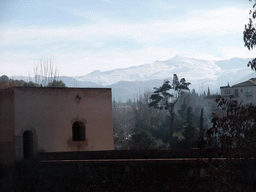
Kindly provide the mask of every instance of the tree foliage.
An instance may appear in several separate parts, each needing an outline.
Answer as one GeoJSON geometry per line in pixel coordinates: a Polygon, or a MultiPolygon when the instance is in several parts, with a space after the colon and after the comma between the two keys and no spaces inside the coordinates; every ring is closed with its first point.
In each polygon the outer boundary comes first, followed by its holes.
{"type": "Polygon", "coordinates": [[[26,82],[22,80],[14,80],[7,77],[9,76],[4,75],[0,77],[0,89],[2,89],[12,87],[66,87],[64,82],[60,80],[58,80],[58,72],[57,68],[50,59],[40,59],[38,65],[35,65],[34,70],[34,82],[32,81],[26,82]]]}
{"type": "Polygon", "coordinates": [[[256,148],[256,106],[252,104],[242,105],[241,103],[237,103],[232,97],[230,99],[226,99],[219,97],[215,100],[222,109],[223,109],[224,113],[222,116],[215,115],[212,120],[213,125],[206,133],[207,142],[209,147],[232,148],[243,148],[250,149],[254,151],[256,148]]]}
{"type": "Polygon", "coordinates": [[[155,90],[153,94],[152,94],[150,98],[151,102],[149,103],[149,107],[153,107],[161,110],[164,109],[170,111],[171,111],[171,109],[176,103],[184,90],[189,90],[188,85],[189,87],[190,83],[186,82],[185,78],[183,78],[179,81],[177,76],[175,73],[173,76],[173,81],[172,85],[170,85],[170,81],[166,80],[164,81],[163,85],[158,88],[154,88],[155,90]]]}
{"type": "MultiPolygon", "coordinates": [[[[0,78],[0,89],[3,89],[13,87],[41,87],[44,85],[36,83],[32,81],[27,82],[23,80],[16,80],[12,79],[5,75],[2,75],[0,78]]],[[[60,80],[54,79],[53,81],[48,83],[46,86],[47,87],[66,87],[64,82],[60,80]]]]}
{"type": "Polygon", "coordinates": [[[186,139],[189,143],[193,144],[192,143],[196,141],[197,137],[197,132],[196,128],[194,124],[194,116],[192,112],[192,108],[189,106],[186,110],[185,127],[184,133],[185,141],[186,139]]]}
{"type": "MultiPolygon", "coordinates": [[[[198,128],[195,123],[194,113],[193,112],[193,108],[182,103],[181,108],[178,112],[179,112],[179,116],[178,119],[181,119],[177,122],[179,122],[179,124],[175,123],[176,127],[178,124],[180,131],[175,134],[179,133],[183,136],[175,143],[175,148],[186,149],[196,147],[199,134],[198,133],[198,128]]],[[[176,128],[177,131],[177,127],[176,128]]]]}
{"type": "Polygon", "coordinates": [[[155,140],[151,134],[151,133],[142,129],[137,130],[139,131],[134,132],[131,136],[131,137],[128,142],[131,149],[149,149],[154,148],[154,147],[156,144],[155,140]]]}
{"type": "MultiPolygon", "coordinates": [[[[223,111],[223,113],[215,114],[212,120],[212,127],[206,131],[205,138],[206,136],[206,146],[211,152],[216,151],[219,157],[228,157],[220,161],[217,162],[211,171],[211,176],[206,184],[209,186],[217,182],[222,191],[255,191],[255,181],[256,177],[255,173],[256,141],[256,106],[252,104],[243,105],[234,100],[232,96],[228,99],[219,97],[215,100],[223,111]],[[239,166],[236,164],[240,162],[239,166]],[[215,179],[220,178],[222,179],[215,179]]],[[[212,165],[213,160],[208,163],[212,165]]]]}
{"type": "Polygon", "coordinates": [[[166,127],[165,119],[167,119],[164,111],[160,111],[156,109],[148,107],[149,103],[149,98],[152,93],[146,91],[143,96],[139,96],[136,100],[134,98],[133,102],[130,98],[126,103],[121,103],[117,102],[113,111],[113,116],[115,139],[115,145],[116,149],[133,149],[156,148],[166,148],[166,143],[169,139],[166,139],[168,135],[166,127]],[[150,137],[152,141],[152,145],[148,145],[147,142],[150,137]],[[137,139],[140,138],[145,141],[137,142],[137,139]]]}
{"type": "Polygon", "coordinates": [[[48,83],[47,87],[66,87],[64,82],[62,80],[58,80],[54,79],[53,81],[48,83]]]}
{"type": "MultiPolygon", "coordinates": [[[[210,121],[211,117],[211,107],[207,105],[207,101],[201,94],[201,96],[194,91],[182,95],[177,102],[174,109],[175,115],[173,130],[173,136],[172,143],[170,143],[170,127],[171,121],[169,112],[166,110],[159,110],[158,108],[150,107],[149,109],[150,97],[153,93],[151,92],[147,92],[135,99],[129,99],[126,103],[114,102],[113,115],[115,145],[115,149],[129,149],[136,148],[133,143],[131,138],[139,135],[142,136],[141,132],[146,132],[148,136],[154,139],[155,145],[151,145],[152,148],[156,149],[181,148],[190,148],[190,145],[185,145],[186,141],[184,134],[185,134],[186,120],[186,115],[188,106],[191,107],[193,125],[198,133],[198,128],[201,122],[202,132],[211,125],[210,121]],[[202,118],[201,111],[204,107],[204,113],[202,118]]],[[[147,139],[147,137],[141,137],[141,139],[147,139]]]]}
{"type": "MultiPolygon", "coordinates": [[[[245,29],[243,33],[244,45],[249,49],[247,50],[251,50],[255,47],[256,43],[256,26],[254,22],[254,21],[256,18],[256,0],[255,0],[253,4],[253,8],[250,10],[249,15],[250,13],[249,23],[245,25],[245,29]]],[[[249,61],[248,66],[249,68],[250,66],[252,70],[256,71],[256,58],[255,58],[251,61],[249,61]]],[[[248,1],[252,1],[254,0],[250,0],[248,1]]]]}
{"type": "Polygon", "coordinates": [[[2,75],[0,78],[0,89],[3,89],[13,87],[18,87],[23,86],[23,85],[25,82],[21,80],[19,81],[20,80],[15,80],[11,79],[7,76],[6,75],[2,75]]]}
{"type": "Polygon", "coordinates": [[[174,107],[178,100],[182,95],[183,91],[185,90],[189,91],[188,85],[189,87],[190,83],[186,82],[185,78],[183,78],[179,81],[178,77],[175,73],[173,76],[173,81],[171,86],[170,81],[166,80],[164,81],[163,85],[158,88],[154,88],[155,90],[151,96],[150,99],[149,107],[153,107],[160,110],[164,109],[168,111],[169,113],[169,117],[171,121],[170,124],[170,142],[172,142],[174,129],[174,117],[175,113],[174,111],[174,107]]]}

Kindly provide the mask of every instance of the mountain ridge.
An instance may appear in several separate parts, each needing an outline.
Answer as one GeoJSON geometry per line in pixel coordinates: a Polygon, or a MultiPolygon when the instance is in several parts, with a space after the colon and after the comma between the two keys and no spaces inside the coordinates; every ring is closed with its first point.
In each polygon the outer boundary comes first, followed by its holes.
{"type": "Polygon", "coordinates": [[[156,61],[152,63],[129,67],[127,68],[121,68],[103,72],[97,71],[97,73],[93,72],[89,74],[77,77],[75,78],[80,81],[90,81],[105,86],[113,84],[123,80],[124,81],[145,81],[153,79],[157,79],[170,78],[174,72],[183,76],[187,75],[188,72],[198,74],[198,75],[193,78],[197,79],[205,74],[201,72],[207,72],[208,76],[204,78],[209,78],[209,74],[211,75],[211,79],[215,79],[216,73],[222,71],[215,63],[211,61],[202,60],[196,59],[176,56],[171,59],[163,61],[156,61]],[[204,69],[202,70],[198,70],[199,67],[204,69]]]}
{"type": "Polygon", "coordinates": [[[112,88],[113,96],[125,99],[130,98],[142,91],[149,90],[153,91],[153,87],[161,86],[163,80],[167,79],[171,80],[174,73],[177,74],[179,78],[184,78],[191,83],[190,89],[195,89],[197,92],[202,93],[207,90],[209,86],[213,93],[219,91],[219,87],[229,84],[234,84],[239,83],[239,80],[254,76],[255,73],[251,69],[247,67],[247,63],[252,59],[248,58],[234,58],[223,60],[208,61],[206,60],[176,56],[170,59],[162,61],[156,61],[152,63],[111,70],[102,72],[99,70],[94,71],[86,75],[75,77],[61,76],[57,78],[62,81],[69,87],[108,87],[112,88]]]}

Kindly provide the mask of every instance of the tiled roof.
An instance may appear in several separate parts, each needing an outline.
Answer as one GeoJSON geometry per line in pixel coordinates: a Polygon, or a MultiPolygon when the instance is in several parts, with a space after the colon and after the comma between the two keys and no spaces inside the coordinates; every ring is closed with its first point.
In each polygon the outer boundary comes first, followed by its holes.
{"type": "Polygon", "coordinates": [[[219,88],[230,88],[230,86],[222,86],[219,88]]]}
{"type": "Polygon", "coordinates": [[[231,87],[239,87],[252,86],[256,86],[256,78],[251,78],[250,80],[240,83],[234,85],[231,87]]]}

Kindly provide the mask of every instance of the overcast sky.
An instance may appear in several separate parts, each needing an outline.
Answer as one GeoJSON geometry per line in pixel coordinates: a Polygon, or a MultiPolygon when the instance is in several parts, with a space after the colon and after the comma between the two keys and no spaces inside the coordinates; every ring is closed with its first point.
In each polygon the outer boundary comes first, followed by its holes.
{"type": "Polygon", "coordinates": [[[50,58],[59,70],[59,75],[74,76],[84,75],[96,70],[104,71],[149,63],[159,60],[165,60],[170,59],[176,55],[210,60],[227,59],[234,57],[240,57],[244,58],[255,57],[255,50],[249,51],[244,47],[243,36],[244,25],[248,23],[249,13],[252,3],[246,0],[217,0],[213,1],[191,0],[102,0],[7,0],[0,0],[0,29],[1,33],[0,40],[0,75],[26,75],[34,76],[34,66],[39,63],[39,59],[50,58]]]}

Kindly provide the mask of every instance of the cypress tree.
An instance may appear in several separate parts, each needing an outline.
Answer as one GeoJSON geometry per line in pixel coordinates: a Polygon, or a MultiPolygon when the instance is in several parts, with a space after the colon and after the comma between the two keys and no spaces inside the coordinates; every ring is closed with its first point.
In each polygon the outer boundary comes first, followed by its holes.
{"type": "Polygon", "coordinates": [[[210,97],[211,96],[209,87],[208,86],[207,97],[210,97]]]}
{"type": "Polygon", "coordinates": [[[197,139],[197,132],[196,128],[194,124],[193,118],[194,116],[192,112],[192,108],[189,106],[186,111],[185,127],[184,132],[185,142],[184,140],[185,148],[190,148],[194,147],[195,143],[197,139]]]}

